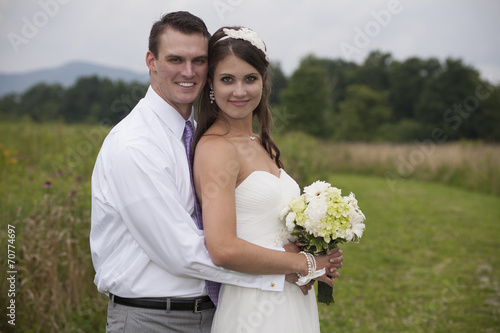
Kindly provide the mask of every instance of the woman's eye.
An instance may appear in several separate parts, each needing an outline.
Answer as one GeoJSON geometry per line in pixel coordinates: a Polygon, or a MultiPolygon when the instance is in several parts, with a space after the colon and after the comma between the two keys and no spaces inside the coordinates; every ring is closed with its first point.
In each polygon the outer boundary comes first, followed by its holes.
{"type": "Polygon", "coordinates": [[[258,78],[254,76],[249,76],[248,78],[247,76],[247,81],[248,81],[252,82],[257,80],[258,78]]]}
{"type": "Polygon", "coordinates": [[[232,79],[229,77],[223,77],[221,80],[222,82],[227,83],[231,82],[232,79]]]}

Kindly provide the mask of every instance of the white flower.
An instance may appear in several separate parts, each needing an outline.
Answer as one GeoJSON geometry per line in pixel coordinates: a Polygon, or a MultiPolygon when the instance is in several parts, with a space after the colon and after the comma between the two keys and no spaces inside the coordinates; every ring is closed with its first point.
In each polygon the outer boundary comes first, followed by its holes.
{"type": "Polygon", "coordinates": [[[288,205],[285,207],[284,207],[280,213],[280,218],[281,220],[285,219],[285,218],[290,211],[290,206],[288,205]]]}
{"type": "Polygon", "coordinates": [[[326,197],[324,196],[316,196],[312,198],[311,199],[307,207],[304,212],[307,218],[311,220],[313,224],[319,224],[321,219],[323,219],[326,215],[328,207],[326,197]]]}
{"type": "Polygon", "coordinates": [[[308,233],[309,233],[317,237],[320,235],[318,234],[320,230],[318,223],[316,223],[310,219],[306,219],[305,224],[304,222],[304,227],[308,233]]]}
{"type": "Polygon", "coordinates": [[[282,226],[277,233],[275,238],[274,241],[274,246],[277,247],[282,247],[286,244],[290,242],[293,238],[288,230],[286,230],[286,228],[282,226]]]}
{"type": "Polygon", "coordinates": [[[344,198],[347,202],[348,203],[356,209],[358,210],[359,208],[357,199],[355,197],[354,193],[351,192],[349,196],[345,196],[344,198]]]}
{"type": "Polygon", "coordinates": [[[363,234],[365,228],[365,224],[363,223],[365,219],[365,217],[360,211],[358,212],[352,205],[349,213],[350,217],[350,225],[348,229],[346,230],[346,234],[345,238],[347,242],[351,242],[352,241],[356,238],[361,238],[363,234]]]}
{"type": "Polygon", "coordinates": [[[313,198],[325,195],[325,191],[331,186],[330,184],[323,181],[317,181],[312,184],[311,185],[304,188],[304,195],[305,193],[306,202],[310,202],[313,198]]]}
{"type": "Polygon", "coordinates": [[[295,222],[296,213],[294,212],[290,212],[286,217],[286,226],[290,232],[292,232],[295,226],[294,220],[295,222]]]}

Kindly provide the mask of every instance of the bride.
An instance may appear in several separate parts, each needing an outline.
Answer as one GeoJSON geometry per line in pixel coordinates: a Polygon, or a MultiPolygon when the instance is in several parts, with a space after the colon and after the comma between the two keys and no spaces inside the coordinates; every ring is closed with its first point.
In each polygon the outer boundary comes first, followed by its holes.
{"type": "Polygon", "coordinates": [[[193,179],[201,206],[207,248],[215,264],[231,270],[254,274],[282,274],[282,279],[293,283],[284,283],[282,287],[273,285],[265,290],[223,285],[219,294],[219,301],[211,332],[320,332],[315,292],[307,292],[311,285],[300,288],[294,283],[299,276],[312,280],[315,272],[311,270],[315,259],[318,270],[325,268],[329,274],[317,278],[332,285],[342,261],[341,251],[315,257],[300,253],[294,245],[287,245],[289,236],[279,217],[280,212],[291,199],[300,195],[299,186],[285,171],[280,160],[280,151],[270,136],[271,118],[268,102],[269,87],[268,76],[269,61],[264,43],[260,37],[250,29],[238,27],[226,27],[218,30],[209,41],[209,57],[208,82],[201,96],[199,105],[198,126],[194,142],[193,179]],[[253,115],[257,117],[260,137],[252,132],[252,128],[253,115]]]}

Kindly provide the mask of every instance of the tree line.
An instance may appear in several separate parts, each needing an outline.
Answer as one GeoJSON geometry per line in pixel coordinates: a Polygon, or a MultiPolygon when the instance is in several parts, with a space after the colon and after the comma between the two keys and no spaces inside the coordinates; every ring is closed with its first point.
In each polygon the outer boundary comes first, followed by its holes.
{"type": "MultiPolygon", "coordinates": [[[[324,59],[311,55],[305,56],[290,77],[285,77],[278,62],[271,65],[273,88],[270,100],[273,111],[275,129],[280,131],[299,130],[322,139],[341,141],[373,141],[410,142],[416,140],[432,140],[437,143],[449,140],[478,140],[488,142],[500,142],[500,87],[482,79],[476,69],[463,63],[460,59],[449,58],[442,62],[435,58],[423,59],[414,57],[401,61],[394,60],[390,53],[374,51],[360,64],[337,59],[324,59]]],[[[99,123],[112,126],[125,117],[146,92],[148,85],[136,82],[128,83],[92,76],[80,78],[72,87],[64,88],[57,84],[37,84],[21,94],[10,94],[0,99],[0,120],[27,118],[35,122],[61,121],[68,123],[99,123]]]]}

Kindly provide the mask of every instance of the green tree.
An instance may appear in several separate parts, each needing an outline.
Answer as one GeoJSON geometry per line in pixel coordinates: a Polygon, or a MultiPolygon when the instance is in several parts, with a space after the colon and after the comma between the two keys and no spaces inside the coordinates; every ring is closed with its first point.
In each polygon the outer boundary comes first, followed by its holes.
{"type": "Polygon", "coordinates": [[[375,90],[380,90],[384,91],[390,89],[390,74],[392,58],[391,53],[383,53],[379,51],[372,51],[365,60],[362,66],[357,69],[354,75],[354,79],[357,84],[365,85],[375,90]]]}
{"type": "Polygon", "coordinates": [[[388,104],[388,92],[377,91],[365,85],[350,85],[347,90],[347,96],[345,100],[339,104],[340,111],[335,118],[335,134],[334,138],[338,140],[355,141],[371,141],[384,139],[383,134],[381,131],[382,126],[391,119],[392,111],[388,104]]]}
{"type": "Polygon", "coordinates": [[[426,81],[435,76],[437,72],[435,65],[437,63],[437,68],[441,68],[437,59],[424,60],[414,57],[401,62],[395,61],[391,64],[390,83],[390,94],[389,99],[394,112],[394,120],[399,121],[403,119],[413,119],[415,116],[415,105],[419,99],[425,85],[426,81]]]}
{"type": "Polygon", "coordinates": [[[452,140],[461,138],[476,139],[480,137],[480,130],[478,123],[480,116],[471,116],[481,114],[480,108],[480,104],[475,102],[474,96],[476,92],[476,88],[481,84],[478,71],[471,67],[464,65],[462,60],[452,59],[448,58],[445,63],[442,71],[427,81],[415,109],[415,117],[426,129],[429,134],[434,128],[440,128],[446,132],[447,138],[452,140]],[[475,105],[468,105],[469,101],[473,101],[475,105]]]}
{"type": "Polygon", "coordinates": [[[273,61],[270,65],[270,69],[271,87],[272,85],[271,93],[269,97],[269,103],[273,106],[277,106],[282,104],[280,96],[281,91],[285,89],[288,81],[286,77],[281,68],[280,63],[273,63],[273,61]]]}
{"type": "Polygon", "coordinates": [[[311,57],[308,61],[322,67],[326,70],[327,80],[326,87],[328,90],[329,101],[328,99],[328,109],[334,113],[338,112],[338,104],[346,98],[347,88],[350,84],[356,83],[354,80],[356,71],[359,67],[358,65],[352,62],[347,62],[341,59],[332,60],[330,59],[319,59],[311,57]]]}
{"type": "Polygon", "coordinates": [[[477,96],[481,104],[477,115],[479,119],[477,123],[480,138],[489,142],[500,142],[500,127],[498,126],[500,123],[500,85],[494,86],[487,82],[485,82],[477,88],[477,96]]]}
{"type": "Polygon", "coordinates": [[[329,99],[327,85],[327,74],[325,68],[310,62],[308,58],[304,58],[298,69],[294,72],[289,80],[287,88],[282,91],[281,97],[286,113],[286,118],[288,122],[285,127],[290,130],[301,130],[307,133],[320,137],[328,137],[330,134],[328,130],[328,117],[331,116],[331,110],[328,109],[329,103],[329,99]]]}
{"type": "Polygon", "coordinates": [[[60,102],[64,93],[64,90],[61,85],[57,84],[52,85],[44,83],[40,83],[28,89],[21,97],[20,112],[21,115],[29,116],[33,121],[38,122],[51,121],[60,118],[60,102]]]}
{"type": "Polygon", "coordinates": [[[77,80],[75,84],[66,91],[62,103],[62,114],[65,120],[69,122],[83,122],[87,120],[89,116],[89,110],[93,110],[93,113],[97,113],[101,102],[99,98],[101,93],[102,84],[101,83],[101,79],[96,76],[92,76],[90,77],[83,77],[77,80]]]}
{"type": "Polygon", "coordinates": [[[20,95],[12,93],[3,97],[0,101],[0,120],[17,120],[20,116],[20,95]]]}

